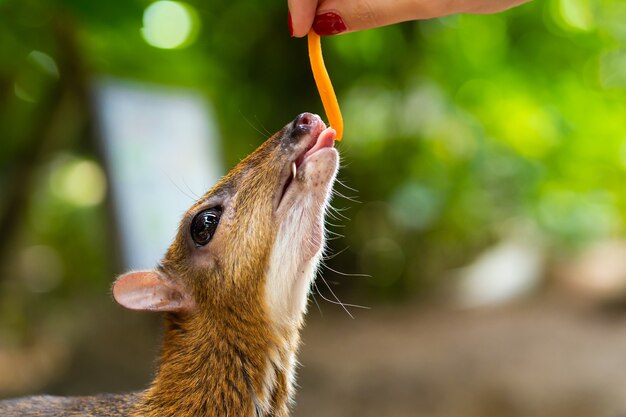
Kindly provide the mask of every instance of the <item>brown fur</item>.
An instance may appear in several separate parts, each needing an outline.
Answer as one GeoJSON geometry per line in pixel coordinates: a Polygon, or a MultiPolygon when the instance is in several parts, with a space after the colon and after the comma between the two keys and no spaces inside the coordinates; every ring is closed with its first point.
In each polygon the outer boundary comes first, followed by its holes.
{"type": "Polygon", "coordinates": [[[39,397],[0,403],[0,416],[120,416],[143,417],[188,416],[287,417],[292,393],[290,375],[293,371],[302,317],[288,325],[275,323],[271,320],[265,292],[269,260],[280,222],[276,212],[277,198],[281,193],[290,169],[290,162],[309,145],[306,138],[309,132],[295,131],[297,126],[289,124],[241,162],[215,186],[188,210],[181,222],[177,235],[157,271],[167,285],[167,300],[180,302],[181,308],[155,306],[153,310],[166,311],[165,330],[158,371],[150,387],[142,393],[121,396],[89,397],[62,399],[54,397],[39,397]],[[189,235],[190,222],[197,213],[218,204],[223,207],[220,223],[211,241],[203,247],[195,247],[189,235]]]}
{"type": "Polygon", "coordinates": [[[80,397],[63,397],[47,396],[29,397],[3,401],[0,402],[0,416],[5,417],[75,417],[110,416],[127,416],[133,405],[139,397],[139,394],[103,394],[103,395],[80,397]]]}

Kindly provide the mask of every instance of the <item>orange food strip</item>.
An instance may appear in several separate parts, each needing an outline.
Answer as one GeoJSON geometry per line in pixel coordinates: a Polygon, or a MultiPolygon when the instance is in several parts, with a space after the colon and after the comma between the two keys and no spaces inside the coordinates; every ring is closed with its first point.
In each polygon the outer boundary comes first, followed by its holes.
{"type": "Polygon", "coordinates": [[[323,106],[330,126],[336,130],[336,140],[341,141],[343,134],[343,120],[337,99],[327,71],[324,64],[321,48],[321,41],[320,36],[311,29],[308,34],[308,47],[309,55],[313,76],[322,101],[323,106]]]}

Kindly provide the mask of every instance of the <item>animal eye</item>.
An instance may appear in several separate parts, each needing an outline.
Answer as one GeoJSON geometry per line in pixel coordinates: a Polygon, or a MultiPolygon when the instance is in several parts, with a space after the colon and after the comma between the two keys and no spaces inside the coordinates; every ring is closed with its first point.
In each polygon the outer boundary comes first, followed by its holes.
{"type": "Polygon", "coordinates": [[[222,211],[221,208],[216,207],[202,211],[195,216],[191,223],[190,232],[193,240],[197,247],[206,245],[211,239],[218,225],[222,211]]]}

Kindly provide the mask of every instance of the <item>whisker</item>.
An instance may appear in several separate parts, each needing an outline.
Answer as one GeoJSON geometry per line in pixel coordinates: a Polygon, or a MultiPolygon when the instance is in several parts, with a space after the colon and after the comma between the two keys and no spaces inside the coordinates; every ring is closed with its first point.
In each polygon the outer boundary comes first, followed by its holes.
{"type": "Polygon", "coordinates": [[[350,210],[350,208],[349,206],[343,207],[339,207],[339,208],[330,206],[334,211],[339,213],[342,212],[350,210]]]}
{"type": "Polygon", "coordinates": [[[354,192],[357,192],[358,194],[358,190],[351,187],[347,185],[342,181],[338,179],[335,180],[335,181],[342,186],[354,192]]]}
{"type": "Polygon", "coordinates": [[[333,259],[344,252],[349,249],[349,247],[345,247],[345,248],[341,250],[336,253],[327,255],[324,254],[322,257],[323,262],[324,261],[333,259]]]}
{"type": "Polygon", "coordinates": [[[345,237],[345,236],[341,234],[330,229],[325,229],[326,231],[327,232],[332,235],[337,236],[342,238],[345,237]]]}
{"type": "Polygon", "coordinates": [[[323,266],[333,272],[339,275],[344,276],[351,277],[355,277],[372,278],[372,276],[368,274],[345,273],[335,270],[324,263],[323,262],[323,266]]]}
{"type": "MultiPolygon", "coordinates": [[[[181,192],[181,194],[182,194],[188,198],[193,201],[195,201],[199,198],[196,196],[190,195],[184,190],[173,180],[169,174],[165,173],[168,179],[171,183],[171,184],[175,186],[177,190],[181,192]]],[[[193,194],[194,194],[192,190],[188,190],[193,194]]],[[[188,185],[187,188],[189,188],[188,185]]]]}
{"type": "MultiPolygon", "coordinates": [[[[326,216],[331,218],[332,219],[337,221],[341,221],[342,219],[336,216],[331,212],[327,212],[326,215],[326,216]]],[[[329,223],[328,221],[325,222],[329,223]]],[[[347,220],[345,219],[344,219],[342,220],[347,220]]]]}
{"type": "Polygon", "coordinates": [[[271,135],[268,131],[267,133],[262,131],[253,124],[250,120],[250,119],[245,116],[241,110],[239,110],[240,115],[242,116],[248,125],[263,137],[266,137],[266,135],[271,135]]]}
{"type": "Polygon", "coordinates": [[[335,189],[333,189],[333,194],[346,199],[352,202],[361,204],[362,202],[356,199],[356,196],[347,196],[341,193],[335,189]]]}
{"type": "Polygon", "coordinates": [[[265,131],[268,136],[271,136],[272,134],[263,124],[259,119],[257,115],[255,115],[255,118],[259,124],[265,131]]]}
{"type": "Polygon", "coordinates": [[[343,304],[338,300],[336,301],[329,299],[322,294],[317,286],[317,283],[315,283],[315,287],[316,287],[318,293],[322,299],[332,304],[339,305],[341,305],[344,311],[347,313],[350,318],[354,319],[353,315],[351,314],[344,304],[343,304]]]}
{"type": "Polygon", "coordinates": [[[347,162],[345,157],[342,157],[340,160],[340,169],[346,168],[350,166],[352,164],[349,162],[347,162]]]}
{"type": "Polygon", "coordinates": [[[351,219],[348,217],[340,212],[331,212],[331,214],[327,214],[334,220],[341,221],[348,221],[351,219]]]}
{"type": "Polygon", "coordinates": [[[336,220],[342,220],[340,219],[347,220],[351,220],[341,212],[345,210],[340,210],[333,207],[329,205],[329,210],[328,212],[330,216],[333,216],[333,219],[336,220]],[[335,216],[339,216],[339,218],[337,217],[335,216]]]}
{"type": "Polygon", "coordinates": [[[200,195],[199,195],[193,191],[187,182],[183,179],[183,182],[187,190],[194,196],[196,200],[200,198],[202,196],[200,195]]]}
{"type": "Polygon", "coordinates": [[[342,307],[351,318],[354,319],[354,318],[350,312],[348,311],[347,307],[365,309],[370,310],[368,309],[372,309],[370,307],[358,305],[354,304],[344,303],[339,300],[337,296],[329,285],[326,281],[323,276],[319,276],[324,283],[334,298],[335,298],[336,302],[334,302],[331,300],[324,298],[322,294],[320,292],[320,296],[330,302],[334,304],[338,304],[342,306],[342,307]]]}
{"type": "MultiPolygon", "coordinates": [[[[318,302],[315,295],[316,295],[315,292],[311,292],[311,293],[313,300],[316,305],[321,317],[323,318],[324,316],[319,303],[318,302]]],[[[318,291],[317,287],[314,288],[318,291]]]]}
{"type": "Polygon", "coordinates": [[[326,221],[325,224],[326,224],[333,227],[341,228],[345,228],[345,225],[343,224],[335,224],[328,221],[326,221]]]}

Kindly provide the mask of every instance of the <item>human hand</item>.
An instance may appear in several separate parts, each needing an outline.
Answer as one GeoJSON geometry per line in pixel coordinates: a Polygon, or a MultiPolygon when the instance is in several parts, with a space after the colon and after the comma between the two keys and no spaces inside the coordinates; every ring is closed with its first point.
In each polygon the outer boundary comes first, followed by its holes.
{"type": "Polygon", "coordinates": [[[293,37],[304,37],[312,27],[320,35],[332,35],[384,26],[405,21],[439,17],[459,13],[482,14],[499,12],[518,5],[529,0],[288,0],[290,15],[290,29],[293,37]]]}

